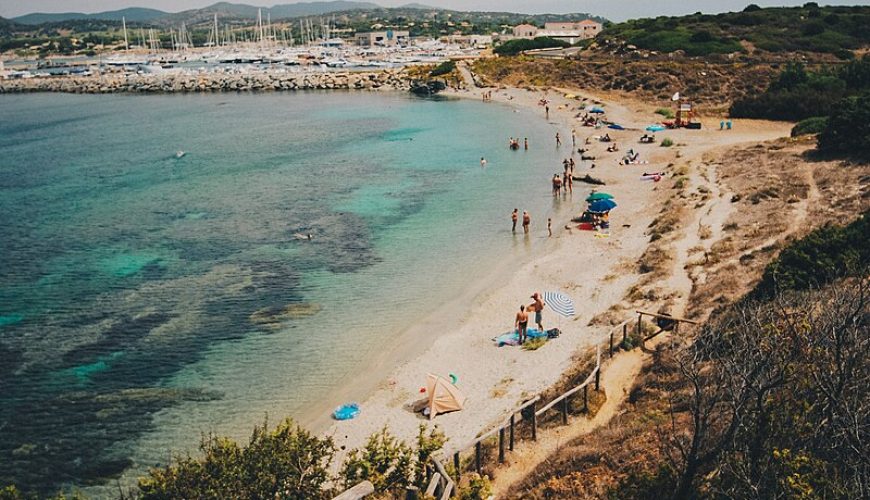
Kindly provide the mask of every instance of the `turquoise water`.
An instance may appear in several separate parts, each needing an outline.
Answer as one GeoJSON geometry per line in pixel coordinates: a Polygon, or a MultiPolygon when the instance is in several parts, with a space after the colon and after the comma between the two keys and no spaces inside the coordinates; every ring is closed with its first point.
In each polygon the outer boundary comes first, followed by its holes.
{"type": "MultiPolygon", "coordinates": [[[[213,430],[241,437],[268,412],[272,421],[330,401],[330,394],[362,371],[370,359],[390,349],[411,325],[476,282],[488,279],[496,267],[546,250],[545,218],[552,214],[566,214],[571,207],[549,195],[549,177],[561,167],[552,142],[553,128],[531,112],[476,101],[424,100],[401,94],[325,93],[135,96],[26,95],[0,97],[0,373],[0,482],[14,481],[28,488],[49,492],[59,487],[111,484],[110,478],[138,473],[165,460],[169,451],[193,448],[202,432],[213,430]],[[515,206],[533,214],[533,236],[511,235],[508,215],[515,206]],[[530,137],[531,151],[509,152],[506,138],[519,135],[530,137]]],[[[426,345],[437,332],[410,341],[426,345]]]]}

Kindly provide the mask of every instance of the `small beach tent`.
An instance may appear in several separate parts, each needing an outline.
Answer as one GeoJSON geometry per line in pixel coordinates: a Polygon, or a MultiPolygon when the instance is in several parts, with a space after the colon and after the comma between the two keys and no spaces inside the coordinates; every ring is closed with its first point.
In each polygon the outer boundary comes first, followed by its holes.
{"type": "Polygon", "coordinates": [[[429,415],[430,421],[437,414],[455,411],[463,409],[466,398],[458,388],[449,381],[431,373],[427,375],[427,384],[429,415]]]}

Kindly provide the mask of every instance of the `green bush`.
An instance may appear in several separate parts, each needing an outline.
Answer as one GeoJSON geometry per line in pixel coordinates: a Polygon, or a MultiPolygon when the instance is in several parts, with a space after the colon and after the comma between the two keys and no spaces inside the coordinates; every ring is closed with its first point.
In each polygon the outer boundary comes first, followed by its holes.
{"type": "Polygon", "coordinates": [[[827,117],[812,117],[799,122],[791,129],[791,137],[797,137],[802,135],[817,134],[821,132],[825,128],[827,121],[827,117]]]}
{"type": "Polygon", "coordinates": [[[690,56],[701,56],[709,54],[742,51],[741,41],[745,40],[761,50],[776,52],[789,51],[815,51],[842,55],[848,52],[870,44],[870,30],[865,29],[870,23],[870,8],[862,6],[850,7],[769,8],[763,9],[755,5],[750,5],[742,12],[733,12],[714,15],[692,15],[680,17],[659,17],[651,19],[638,19],[607,26],[601,35],[601,39],[621,41],[644,49],[668,52],[683,50],[690,56]]]}
{"type": "Polygon", "coordinates": [[[255,427],[247,446],[240,446],[231,439],[212,435],[204,438],[200,447],[203,454],[201,458],[186,457],[162,468],[152,469],[148,476],[138,479],[139,494],[143,500],[190,498],[239,498],[308,499],[331,498],[330,492],[322,489],[329,477],[328,468],[335,450],[331,438],[322,439],[295,425],[292,419],[286,419],[271,432],[266,423],[255,427]]]}
{"type": "Polygon", "coordinates": [[[425,464],[430,455],[442,447],[445,441],[444,435],[437,428],[426,434],[425,425],[420,425],[415,449],[391,435],[385,426],[381,431],[370,436],[365,446],[350,453],[344,463],[341,473],[345,487],[349,488],[361,481],[368,480],[373,484],[377,493],[386,493],[401,494],[409,486],[414,485],[421,489],[425,489],[425,464]]]}
{"type": "Polygon", "coordinates": [[[820,151],[847,155],[862,158],[870,158],[870,92],[862,95],[849,97],[836,104],[828,119],[825,127],[819,136],[818,146],[820,151]]]}
{"type": "Polygon", "coordinates": [[[870,212],[865,212],[860,218],[845,227],[829,225],[818,229],[784,249],[776,259],[767,266],[760,282],[753,292],[753,296],[766,298],[771,297],[779,290],[801,290],[827,284],[840,277],[862,275],[870,264],[870,247],[867,243],[870,239],[870,212]]]}
{"type": "Polygon", "coordinates": [[[832,109],[848,92],[846,83],[839,75],[828,72],[807,73],[802,64],[790,64],[764,93],[738,100],[733,103],[730,110],[731,117],[758,118],[796,121],[818,116],[822,112],[832,109]]]}
{"type": "Polygon", "coordinates": [[[531,50],[548,48],[567,47],[571,46],[567,42],[547,37],[539,37],[532,39],[517,39],[508,41],[494,49],[495,54],[506,56],[516,55],[527,50],[531,50]]]}
{"type": "Polygon", "coordinates": [[[675,116],[674,111],[670,108],[660,108],[655,111],[655,113],[663,116],[668,119],[672,119],[676,117],[675,116]]]}
{"type": "Polygon", "coordinates": [[[467,487],[461,490],[459,496],[460,500],[488,500],[492,495],[492,487],[488,476],[481,476],[476,473],[474,473],[467,487]]]}
{"type": "Polygon", "coordinates": [[[456,68],[456,63],[451,60],[443,62],[434,68],[430,73],[430,77],[435,77],[445,75],[453,72],[456,68]]]}
{"type": "Polygon", "coordinates": [[[673,140],[669,138],[664,138],[666,139],[663,139],[660,145],[662,147],[670,147],[674,145],[674,141],[673,140]]]}
{"type": "Polygon", "coordinates": [[[854,60],[844,66],[839,75],[841,79],[845,82],[848,89],[853,90],[859,90],[870,89],[870,56],[866,55],[860,59],[854,60]]]}

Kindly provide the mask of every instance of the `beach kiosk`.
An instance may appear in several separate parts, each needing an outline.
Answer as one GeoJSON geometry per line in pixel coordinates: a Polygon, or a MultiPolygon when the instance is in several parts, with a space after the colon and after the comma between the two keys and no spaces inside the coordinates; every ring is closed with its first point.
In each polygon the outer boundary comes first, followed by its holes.
{"type": "Polygon", "coordinates": [[[693,121],[694,119],[694,109],[692,103],[689,101],[682,99],[677,102],[676,116],[673,124],[676,129],[682,127],[692,129],[701,129],[701,124],[693,121]]]}

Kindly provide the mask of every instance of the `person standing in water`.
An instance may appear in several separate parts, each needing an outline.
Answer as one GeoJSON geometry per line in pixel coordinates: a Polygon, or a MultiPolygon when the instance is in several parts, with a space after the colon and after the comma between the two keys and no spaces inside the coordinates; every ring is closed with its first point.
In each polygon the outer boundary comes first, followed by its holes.
{"type": "Polygon", "coordinates": [[[515,327],[518,333],[519,337],[519,344],[521,345],[525,342],[529,316],[525,309],[525,305],[520,305],[519,311],[516,315],[515,320],[515,327]]]}
{"type": "Polygon", "coordinates": [[[481,157],[480,162],[481,167],[486,167],[487,164],[487,160],[483,157],[481,157]]]}
{"type": "Polygon", "coordinates": [[[529,149],[528,138],[524,138],[524,149],[527,150],[529,149]]]}
{"type": "Polygon", "coordinates": [[[512,213],[511,215],[512,225],[512,232],[514,232],[515,234],[516,229],[516,225],[518,221],[518,217],[519,217],[517,208],[515,208],[512,213]]]}
{"type": "Polygon", "coordinates": [[[555,135],[556,145],[557,147],[561,146],[561,138],[559,133],[557,132],[555,135]]]}
{"type": "Polygon", "coordinates": [[[530,215],[527,211],[523,210],[522,224],[525,235],[529,233],[530,219],[531,221],[530,215]]]}
{"type": "Polygon", "coordinates": [[[552,225],[551,227],[552,222],[551,218],[548,218],[547,227],[548,233],[548,237],[551,237],[552,235],[552,225]]]}

